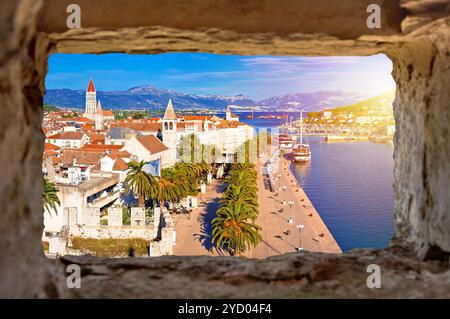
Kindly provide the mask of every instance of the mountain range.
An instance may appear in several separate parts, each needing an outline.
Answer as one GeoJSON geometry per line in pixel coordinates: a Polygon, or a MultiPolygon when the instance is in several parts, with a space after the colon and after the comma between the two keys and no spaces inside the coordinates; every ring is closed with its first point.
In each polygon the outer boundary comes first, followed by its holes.
{"type": "MultiPolygon", "coordinates": [[[[232,105],[236,108],[243,109],[253,106],[260,110],[294,111],[301,109],[305,111],[315,111],[328,108],[355,103],[368,97],[368,96],[342,91],[319,91],[308,93],[293,93],[281,96],[273,97],[259,101],[256,101],[242,95],[232,96],[206,95],[188,94],[176,91],[158,88],[151,86],[140,86],[131,88],[125,91],[97,91],[97,99],[101,100],[104,109],[122,109],[127,110],[150,109],[161,109],[165,108],[169,99],[172,99],[175,109],[186,110],[210,110],[223,111],[228,105],[232,105]]],[[[85,90],[59,89],[48,89],[44,98],[44,104],[56,106],[64,108],[75,108],[82,109],[85,105],[85,90]]]]}

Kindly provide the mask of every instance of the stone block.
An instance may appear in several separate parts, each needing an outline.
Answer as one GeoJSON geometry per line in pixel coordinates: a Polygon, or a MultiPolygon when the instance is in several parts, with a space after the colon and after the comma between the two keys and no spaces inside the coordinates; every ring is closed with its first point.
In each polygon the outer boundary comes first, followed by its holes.
{"type": "Polygon", "coordinates": [[[122,207],[111,207],[109,208],[108,209],[108,226],[122,226],[123,224],[123,214],[122,207]]]}
{"type": "Polygon", "coordinates": [[[89,207],[85,209],[84,224],[84,225],[89,226],[100,226],[100,208],[93,207],[89,207]]]}
{"type": "Polygon", "coordinates": [[[131,210],[131,226],[145,226],[145,208],[143,207],[132,207],[131,210]]]}

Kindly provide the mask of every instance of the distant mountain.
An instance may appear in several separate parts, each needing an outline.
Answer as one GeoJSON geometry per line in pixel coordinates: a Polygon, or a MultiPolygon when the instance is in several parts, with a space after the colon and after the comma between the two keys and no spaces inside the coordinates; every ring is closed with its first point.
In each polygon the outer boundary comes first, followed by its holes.
{"type": "MultiPolygon", "coordinates": [[[[240,95],[234,97],[230,97],[215,95],[203,95],[187,94],[175,91],[157,88],[150,86],[143,86],[141,87],[134,87],[124,91],[97,91],[97,99],[100,99],[104,108],[111,109],[156,109],[165,108],[169,99],[171,99],[175,107],[179,109],[199,109],[222,110],[226,108],[229,104],[234,104],[238,103],[242,106],[250,106],[255,104],[255,101],[240,95]]],[[[48,89],[44,98],[44,103],[61,107],[76,108],[84,108],[85,104],[85,90],[55,89],[48,89]]]]}
{"type": "Polygon", "coordinates": [[[343,105],[347,105],[368,98],[368,96],[338,90],[336,91],[319,91],[308,93],[293,93],[281,96],[269,98],[259,102],[259,104],[286,111],[291,110],[318,111],[343,105]]]}
{"type": "MultiPolygon", "coordinates": [[[[232,105],[245,107],[252,106],[257,106],[262,109],[271,110],[295,110],[314,111],[344,105],[351,104],[368,97],[352,93],[341,91],[320,91],[309,93],[293,93],[282,96],[274,97],[260,101],[255,101],[242,95],[233,96],[205,95],[188,94],[166,89],[162,89],[151,86],[140,86],[131,88],[125,91],[97,91],[97,98],[101,100],[103,107],[107,109],[161,109],[165,108],[169,99],[172,99],[175,108],[182,110],[191,109],[224,110],[228,105],[232,105]]],[[[59,89],[48,89],[44,98],[44,104],[53,105],[66,108],[84,108],[85,104],[85,90],[59,89]]]]}

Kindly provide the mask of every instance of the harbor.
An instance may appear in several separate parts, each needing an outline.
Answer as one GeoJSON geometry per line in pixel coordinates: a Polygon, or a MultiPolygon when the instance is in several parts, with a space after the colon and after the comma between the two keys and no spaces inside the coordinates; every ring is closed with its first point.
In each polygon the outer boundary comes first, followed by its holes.
{"type": "Polygon", "coordinates": [[[288,153],[279,159],[279,168],[277,172],[267,174],[263,163],[258,164],[259,177],[258,182],[258,199],[260,207],[260,215],[257,222],[262,228],[263,242],[249,252],[251,258],[264,258],[268,256],[298,251],[309,251],[329,253],[342,253],[341,249],[312,203],[297,181],[290,168],[291,164],[288,153]]]}
{"type": "MultiPolygon", "coordinates": [[[[279,159],[279,171],[274,174],[267,174],[266,163],[259,160],[257,164],[258,180],[258,192],[259,214],[256,222],[261,228],[262,241],[256,247],[252,247],[242,255],[243,257],[261,259],[273,256],[302,251],[330,253],[342,253],[341,249],[319,214],[298,182],[290,169],[291,163],[289,156],[284,156],[279,159]]],[[[214,218],[224,187],[220,182],[214,181],[207,189],[200,202],[199,207],[193,209],[189,216],[181,215],[174,217],[177,231],[177,240],[174,249],[174,255],[192,256],[206,255],[217,256],[222,255],[211,242],[211,229],[210,222],[214,218]]]]}

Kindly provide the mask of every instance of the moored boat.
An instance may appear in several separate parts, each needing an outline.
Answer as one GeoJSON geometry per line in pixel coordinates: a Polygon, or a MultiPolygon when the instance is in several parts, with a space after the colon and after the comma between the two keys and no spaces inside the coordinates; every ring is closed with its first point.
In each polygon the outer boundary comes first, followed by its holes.
{"type": "Polygon", "coordinates": [[[310,148],[308,144],[295,144],[293,147],[292,156],[294,161],[299,162],[306,162],[310,160],[311,158],[311,152],[310,148]]]}
{"type": "Polygon", "coordinates": [[[279,134],[278,139],[278,141],[280,149],[286,150],[287,149],[292,149],[293,145],[293,141],[292,137],[288,134],[279,134]]]}
{"type": "Polygon", "coordinates": [[[292,154],[293,158],[294,161],[299,162],[306,162],[310,160],[311,158],[311,151],[309,145],[303,143],[303,120],[302,113],[301,111],[300,118],[300,143],[293,146],[292,154]]]}

